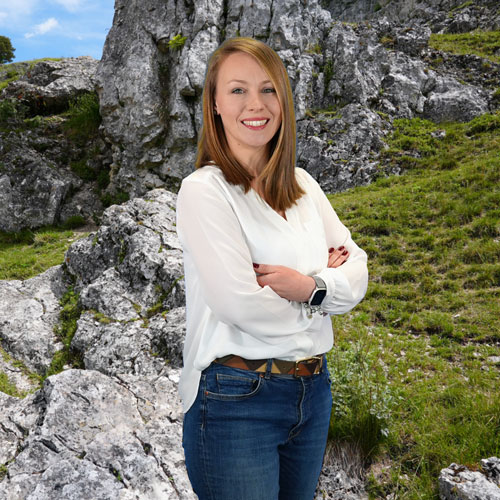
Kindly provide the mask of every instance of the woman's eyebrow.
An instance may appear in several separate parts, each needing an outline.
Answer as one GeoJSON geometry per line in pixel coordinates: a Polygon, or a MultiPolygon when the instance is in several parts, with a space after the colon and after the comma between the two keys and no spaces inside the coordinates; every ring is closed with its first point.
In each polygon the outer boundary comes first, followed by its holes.
{"type": "MultiPolygon", "coordinates": [[[[247,84],[248,82],[244,80],[234,79],[227,81],[227,84],[236,83],[247,84]]],[[[271,83],[271,81],[270,80],[267,80],[260,82],[260,85],[271,83]]]]}

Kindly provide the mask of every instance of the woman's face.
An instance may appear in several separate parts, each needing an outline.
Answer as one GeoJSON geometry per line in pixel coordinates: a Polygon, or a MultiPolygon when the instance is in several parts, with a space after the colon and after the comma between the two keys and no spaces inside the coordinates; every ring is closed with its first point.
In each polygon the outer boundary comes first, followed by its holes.
{"type": "Polygon", "coordinates": [[[268,146],[270,141],[277,131],[281,123],[281,110],[277,95],[268,75],[254,57],[242,52],[236,52],[226,57],[220,65],[217,76],[215,98],[215,108],[221,117],[228,144],[234,156],[244,165],[261,156],[266,162],[269,154],[268,146]]]}

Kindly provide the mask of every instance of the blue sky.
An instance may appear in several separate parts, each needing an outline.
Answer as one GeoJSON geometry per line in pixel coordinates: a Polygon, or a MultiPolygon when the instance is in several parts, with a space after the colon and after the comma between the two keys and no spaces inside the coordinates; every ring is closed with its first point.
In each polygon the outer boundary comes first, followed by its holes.
{"type": "Polygon", "coordinates": [[[114,10],[114,0],[0,0],[0,35],[9,37],[15,50],[15,62],[45,57],[73,57],[89,55],[97,59],[101,59],[104,42],[108,32],[112,25],[114,10]]]}

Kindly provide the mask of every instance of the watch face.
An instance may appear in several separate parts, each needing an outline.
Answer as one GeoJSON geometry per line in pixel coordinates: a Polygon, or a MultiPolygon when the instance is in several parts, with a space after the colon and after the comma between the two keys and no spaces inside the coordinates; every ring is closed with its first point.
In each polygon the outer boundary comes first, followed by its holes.
{"type": "Polygon", "coordinates": [[[311,300],[310,301],[310,305],[313,306],[317,306],[321,304],[324,299],[326,295],[326,290],[325,290],[319,289],[321,290],[316,290],[311,300]]]}

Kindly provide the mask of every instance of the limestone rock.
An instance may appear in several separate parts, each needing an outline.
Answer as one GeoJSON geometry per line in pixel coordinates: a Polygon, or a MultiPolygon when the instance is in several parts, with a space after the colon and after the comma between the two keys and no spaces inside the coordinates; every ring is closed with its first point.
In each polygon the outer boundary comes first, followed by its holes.
{"type": "Polygon", "coordinates": [[[497,9],[498,5],[495,0],[481,0],[470,3],[459,0],[420,0],[416,2],[412,0],[382,0],[375,2],[368,0],[330,0],[324,4],[334,19],[351,22],[357,22],[387,17],[392,23],[401,24],[423,24],[430,25],[433,32],[448,32],[452,33],[470,31],[475,29],[490,30],[498,30],[500,26],[500,14],[497,9]]]}
{"type": "Polygon", "coordinates": [[[301,134],[299,156],[311,158],[305,167],[311,167],[325,190],[340,189],[369,182],[374,175],[378,150],[392,118],[419,116],[437,121],[450,120],[467,120],[489,110],[491,94],[472,82],[467,85],[460,83],[449,65],[436,72],[422,59],[427,54],[430,29],[423,25],[395,26],[384,17],[373,23],[353,26],[338,22],[317,0],[310,2],[243,2],[239,1],[199,3],[192,5],[148,0],[144,2],[117,1],[114,25],[108,36],[97,76],[104,132],[113,150],[113,187],[137,195],[161,185],[175,190],[181,179],[193,169],[197,136],[201,123],[201,95],[206,64],[209,56],[224,39],[237,35],[258,37],[272,46],[283,60],[291,80],[298,121],[305,120],[302,130],[307,129],[320,111],[335,111],[344,116],[353,110],[341,111],[346,105],[360,105],[358,123],[375,111],[388,115],[389,121],[367,120],[377,131],[362,127],[368,135],[360,140],[361,134],[352,126],[342,134],[346,144],[372,144],[373,148],[359,156],[357,151],[349,151],[338,137],[331,138],[333,143],[319,147],[314,136],[301,134]],[[328,158],[309,155],[318,148],[350,163],[344,169],[328,158]]]}
{"type": "Polygon", "coordinates": [[[65,290],[65,285],[60,266],[56,266],[36,277],[23,281],[18,280],[6,281],[0,281],[0,342],[3,348],[13,357],[21,361],[31,370],[43,374],[51,363],[54,353],[63,346],[56,338],[53,330],[58,321],[60,307],[58,302],[65,290]]]}
{"type": "Polygon", "coordinates": [[[94,80],[98,61],[89,56],[83,56],[76,58],[65,58],[58,60],[45,60],[38,62],[20,78],[8,85],[2,94],[2,98],[14,98],[29,108],[32,115],[47,114],[55,114],[67,110],[70,100],[83,93],[94,91],[94,80]]]}
{"type": "MultiPolygon", "coordinates": [[[[15,417],[23,410],[32,409],[25,419],[24,435],[12,437],[10,448],[2,441],[0,448],[8,458],[15,454],[15,460],[8,465],[7,476],[0,484],[0,499],[53,499],[55,493],[58,497],[77,500],[157,498],[194,500],[185,470],[181,445],[182,413],[176,394],[177,371],[171,369],[161,377],[127,376],[112,378],[91,370],[69,370],[47,379],[42,389],[30,399],[11,404],[15,417]],[[12,448],[17,438],[18,446],[15,452],[12,448]]],[[[11,417],[2,413],[0,420],[0,432],[15,434],[11,417]]]]}
{"type": "Polygon", "coordinates": [[[164,371],[166,362],[173,366],[180,366],[185,329],[184,292],[182,255],[175,229],[175,195],[162,189],[150,191],[144,198],[136,198],[122,205],[112,206],[104,212],[98,232],[74,243],[66,253],[66,270],[76,278],[75,288],[80,294],[80,304],[85,313],[80,317],[75,335],[71,346],[82,354],[86,368],[98,370],[107,374],[128,373],[149,375],[160,374],[164,371]]]}
{"type": "Polygon", "coordinates": [[[465,466],[452,463],[449,467],[442,470],[439,477],[439,491],[441,500],[495,500],[500,499],[500,460],[494,457],[480,461],[485,473],[470,470],[465,466]]]}
{"type": "Polygon", "coordinates": [[[0,231],[16,232],[24,228],[36,228],[46,225],[53,225],[66,221],[69,217],[78,215],[89,222],[104,209],[97,193],[97,183],[82,180],[72,169],[72,164],[84,162],[96,173],[109,165],[105,143],[97,138],[83,145],[74,143],[63,131],[64,119],[56,119],[41,121],[39,125],[27,127],[20,119],[12,119],[5,130],[0,129],[0,231]],[[93,159],[86,159],[87,149],[93,150],[93,159]]]}

